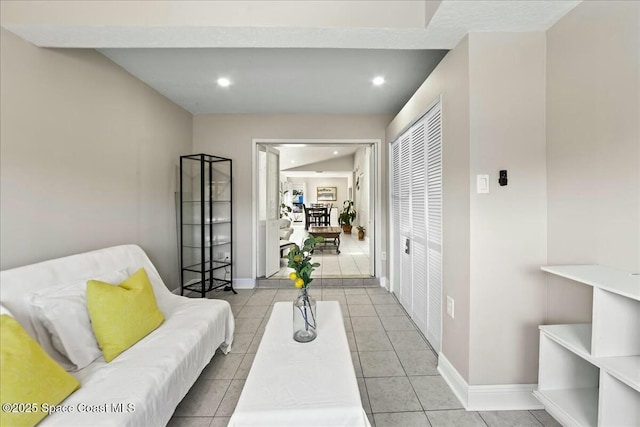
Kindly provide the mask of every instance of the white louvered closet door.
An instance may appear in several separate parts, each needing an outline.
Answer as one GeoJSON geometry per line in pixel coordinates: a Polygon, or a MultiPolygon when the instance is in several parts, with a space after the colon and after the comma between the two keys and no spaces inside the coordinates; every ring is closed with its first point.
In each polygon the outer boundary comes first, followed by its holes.
{"type": "Polygon", "coordinates": [[[401,303],[405,308],[408,313],[412,313],[413,298],[412,291],[411,264],[410,242],[411,238],[411,177],[412,173],[411,168],[411,145],[410,134],[408,133],[400,138],[400,180],[399,185],[400,189],[399,193],[400,197],[399,224],[400,232],[399,236],[400,252],[397,254],[400,260],[400,293],[399,298],[401,303]]]}
{"type": "Polygon", "coordinates": [[[441,349],[442,301],[442,155],[441,108],[439,103],[391,145],[391,242],[391,274],[394,290],[403,306],[437,352],[441,349]]]}
{"type": "Polygon", "coordinates": [[[426,336],[427,330],[427,305],[428,301],[427,288],[427,242],[426,165],[425,121],[421,120],[410,129],[411,143],[411,168],[405,168],[411,171],[410,181],[411,197],[411,229],[410,262],[412,285],[413,307],[410,313],[417,326],[426,336]]]}
{"type": "Polygon", "coordinates": [[[399,296],[401,273],[399,253],[400,255],[402,250],[400,234],[400,141],[396,140],[391,146],[390,166],[391,172],[391,234],[390,239],[391,245],[390,260],[392,287],[399,296]]]}
{"type": "Polygon", "coordinates": [[[439,103],[426,115],[427,165],[427,205],[428,217],[427,222],[428,226],[427,235],[428,267],[428,317],[426,337],[436,351],[440,351],[441,347],[442,319],[442,182],[442,143],[441,120],[441,104],[439,103]]]}

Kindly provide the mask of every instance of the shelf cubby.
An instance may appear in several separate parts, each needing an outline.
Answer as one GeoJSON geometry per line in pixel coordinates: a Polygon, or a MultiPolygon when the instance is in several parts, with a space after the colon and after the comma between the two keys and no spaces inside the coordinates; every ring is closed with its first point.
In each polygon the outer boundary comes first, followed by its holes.
{"type": "Polygon", "coordinates": [[[548,412],[565,426],[622,427],[640,425],[640,331],[640,279],[637,274],[597,265],[573,265],[563,266],[541,267],[544,271],[582,283],[593,287],[592,324],[548,325],[540,326],[539,385],[534,394],[543,404],[548,412]]]}

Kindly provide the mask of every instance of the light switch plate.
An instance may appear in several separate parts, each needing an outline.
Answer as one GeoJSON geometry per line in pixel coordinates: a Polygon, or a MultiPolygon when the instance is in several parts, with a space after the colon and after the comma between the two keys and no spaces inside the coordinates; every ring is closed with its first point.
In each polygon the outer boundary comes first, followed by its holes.
{"type": "Polygon", "coordinates": [[[489,193],[489,175],[487,174],[481,174],[477,175],[477,193],[480,194],[485,194],[489,193]]]}
{"type": "Polygon", "coordinates": [[[447,314],[452,318],[454,318],[455,313],[454,311],[455,307],[454,304],[454,300],[452,297],[448,296],[447,297],[447,314]]]}

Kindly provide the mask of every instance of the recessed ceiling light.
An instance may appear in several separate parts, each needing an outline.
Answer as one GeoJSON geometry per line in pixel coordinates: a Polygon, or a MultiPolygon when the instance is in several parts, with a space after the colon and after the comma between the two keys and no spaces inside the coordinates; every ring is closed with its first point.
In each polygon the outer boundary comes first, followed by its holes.
{"type": "Polygon", "coordinates": [[[333,154],[336,155],[338,154],[338,151],[334,151],[333,154]]]}
{"type": "Polygon", "coordinates": [[[291,160],[292,165],[294,162],[295,164],[295,160],[291,160]]]}
{"type": "Polygon", "coordinates": [[[217,84],[222,87],[226,87],[230,86],[231,82],[228,78],[227,78],[222,77],[217,80],[217,84]]]}
{"type": "Polygon", "coordinates": [[[385,82],[385,81],[384,77],[380,76],[376,76],[372,81],[372,83],[376,86],[380,86],[384,84],[385,82]]]}

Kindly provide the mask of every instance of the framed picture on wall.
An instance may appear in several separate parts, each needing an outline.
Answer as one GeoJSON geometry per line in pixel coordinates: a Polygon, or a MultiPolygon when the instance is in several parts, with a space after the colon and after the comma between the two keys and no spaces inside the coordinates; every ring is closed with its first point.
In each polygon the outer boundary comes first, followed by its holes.
{"type": "Polygon", "coordinates": [[[318,202],[329,201],[336,201],[337,199],[337,187],[317,187],[317,200],[318,202]]]}

